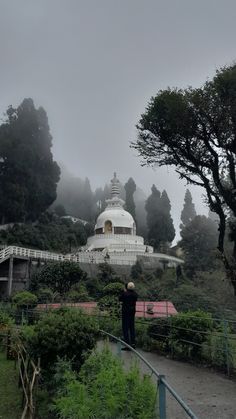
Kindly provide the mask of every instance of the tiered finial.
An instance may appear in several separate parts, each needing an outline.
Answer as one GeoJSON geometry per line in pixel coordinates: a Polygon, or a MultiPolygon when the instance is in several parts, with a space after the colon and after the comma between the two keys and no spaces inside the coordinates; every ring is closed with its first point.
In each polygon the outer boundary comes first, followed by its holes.
{"type": "Polygon", "coordinates": [[[111,193],[112,197],[117,196],[120,194],[120,183],[116,176],[116,172],[114,172],[114,176],[112,180],[111,181],[112,186],[111,191],[111,193]]]}

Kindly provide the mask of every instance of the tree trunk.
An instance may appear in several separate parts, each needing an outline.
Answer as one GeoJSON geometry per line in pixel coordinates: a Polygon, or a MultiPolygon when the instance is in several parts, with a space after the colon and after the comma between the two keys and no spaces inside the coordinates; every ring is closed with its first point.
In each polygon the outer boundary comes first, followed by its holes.
{"type": "Polygon", "coordinates": [[[227,277],[229,278],[232,284],[234,290],[234,294],[236,297],[236,240],[234,243],[232,258],[232,261],[226,256],[224,246],[224,240],[225,236],[226,224],[225,216],[223,212],[224,211],[219,211],[218,214],[220,219],[219,226],[218,248],[218,249],[221,254],[222,259],[226,272],[227,277]]]}

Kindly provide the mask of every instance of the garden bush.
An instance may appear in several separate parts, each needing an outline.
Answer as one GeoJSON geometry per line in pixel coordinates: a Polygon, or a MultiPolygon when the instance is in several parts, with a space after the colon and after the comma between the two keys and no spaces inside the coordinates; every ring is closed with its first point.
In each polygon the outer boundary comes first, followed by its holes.
{"type": "Polygon", "coordinates": [[[211,332],[213,328],[213,320],[211,314],[199,310],[180,314],[171,317],[171,328],[169,340],[169,344],[172,348],[177,356],[186,359],[199,359],[201,356],[202,348],[202,344],[207,341],[211,332]]]}
{"type": "Polygon", "coordinates": [[[28,291],[21,291],[14,294],[12,298],[13,306],[15,306],[15,320],[17,324],[30,323],[34,322],[34,314],[33,310],[36,306],[38,301],[38,297],[34,294],[28,291]]]}
{"type": "Polygon", "coordinates": [[[41,359],[41,365],[44,370],[48,369],[49,373],[51,371],[58,357],[64,357],[72,361],[74,368],[79,369],[84,360],[85,353],[93,349],[96,343],[98,331],[98,325],[93,317],[85,316],[83,312],[78,309],[73,309],[64,308],[57,310],[44,314],[33,328],[31,333],[23,333],[23,338],[31,355],[35,358],[40,357],[41,359]]]}
{"type": "Polygon", "coordinates": [[[151,321],[149,325],[147,330],[147,334],[150,338],[155,340],[159,342],[160,344],[159,349],[160,347],[161,351],[168,352],[169,350],[169,346],[170,326],[170,318],[158,318],[152,321],[151,321]]]}
{"type": "Polygon", "coordinates": [[[227,372],[236,369],[236,336],[232,332],[231,327],[226,325],[226,326],[221,322],[216,329],[212,332],[207,341],[203,346],[203,356],[207,362],[211,365],[215,366],[226,371],[227,372]]]}
{"type": "Polygon", "coordinates": [[[24,308],[29,307],[33,308],[34,307],[37,305],[38,299],[36,295],[28,291],[20,291],[13,295],[12,300],[13,303],[19,308],[24,308]]]}
{"type": "Polygon", "coordinates": [[[119,282],[113,282],[113,283],[106,285],[102,290],[102,297],[99,299],[98,306],[100,310],[110,313],[108,314],[115,317],[120,317],[121,315],[121,305],[119,301],[119,296],[124,288],[123,284],[119,282]]]}
{"type": "Polygon", "coordinates": [[[34,273],[31,282],[31,290],[36,291],[40,288],[50,288],[53,292],[57,292],[62,296],[70,290],[73,285],[77,284],[86,280],[87,274],[81,269],[79,265],[75,262],[63,261],[65,262],[51,262],[44,265],[41,269],[34,273]]]}
{"type": "Polygon", "coordinates": [[[146,376],[142,377],[136,365],[132,366],[128,371],[123,369],[121,360],[115,356],[105,347],[101,352],[96,352],[89,357],[82,366],[78,377],[71,371],[66,369],[64,377],[62,381],[64,387],[59,390],[55,399],[55,409],[60,419],[88,419],[93,418],[106,419],[110,418],[115,419],[155,419],[156,391],[156,387],[152,382],[150,377],[146,376]]]}

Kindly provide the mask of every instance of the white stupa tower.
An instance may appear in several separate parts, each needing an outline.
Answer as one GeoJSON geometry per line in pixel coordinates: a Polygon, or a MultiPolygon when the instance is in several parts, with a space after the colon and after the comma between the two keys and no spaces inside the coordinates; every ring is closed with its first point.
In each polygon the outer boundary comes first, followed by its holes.
{"type": "Polygon", "coordinates": [[[153,247],[144,245],[144,239],[140,236],[136,236],[136,224],[131,214],[124,209],[124,202],[120,197],[120,183],[115,173],[111,183],[111,198],[106,200],[107,205],[104,211],[98,216],[93,236],[88,239],[87,246],[87,251],[100,251],[108,253],[106,254],[117,252],[134,252],[153,253],[153,247]]]}

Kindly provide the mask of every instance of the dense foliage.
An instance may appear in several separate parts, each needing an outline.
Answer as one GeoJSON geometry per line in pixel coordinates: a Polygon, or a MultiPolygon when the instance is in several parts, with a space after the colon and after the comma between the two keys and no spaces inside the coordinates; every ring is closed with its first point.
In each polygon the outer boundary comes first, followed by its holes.
{"type": "Polygon", "coordinates": [[[82,419],[98,418],[102,419],[113,418],[132,419],[155,419],[156,391],[155,385],[152,382],[150,377],[146,376],[142,377],[137,367],[132,367],[125,371],[120,360],[106,348],[101,352],[97,352],[89,357],[82,366],[78,379],[73,372],[67,370],[64,375],[63,384],[59,390],[54,402],[60,418],[67,419],[73,418],[82,419]]]}
{"type": "Polygon", "coordinates": [[[213,320],[210,314],[199,310],[176,315],[178,316],[172,316],[171,321],[170,344],[174,346],[175,351],[182,355],[185,358],[196,358],[200,356],[201,350],[201,346],[208,338],[213,328],[213,320]]]}
{"type": "Polygon", "coordinates": [[[28,291],[19,291],[21,292],[17,292],[12,298],[12,301],[16,306],[20,308],[27,307],[33,307],[37,305],[38,299],[36,295],[28,291]]]}
{"type": "Polygon", "coordinates": [[[184,204],[183,209],[181,213],[181,219],[182,223],[180,227],[183,228],[189,224],[194,218],[197,215],[196,212],[194,203],[192,201],[192,196],[189,190],[187,188],[184,199],[184,204]]]}
{"type": "Polygon", "coordinates": [[[198,271],[203,271],[212,269],[214,266],[216,257],[217,237],[217,225],[210,219],[204,216],[197,216],[181,230],[181,235],[182,239],[180,243],[181,247],[184,252],[185,263],[184,268],[186,273],[189,278],[192,278],[194,274],[198,271]],[[215,255],[213,253],[215,250],[215,255]]]}
{"type": "Polygon", "coordinates": [[[31,329],[25,328],[23,335],[27,348],[34,359],[41,356],[41,362],[42,368],[51,371],[58,357],[65,358],[72,361],[74,368],[79,369],[84,361],[84,356],[86,352],[92,350],[95,346],[98,329],[98,327],[94,318],[86,316],[79,309],[67,309],[63,308],[46,313],[31,329]]]}
{"type": "Polygon", "coordinates": [[[212,81],[207,81],[202,88],[195,89],[191,88],[184,90],[170,89],[159,91],[156,96],[151,98],[145,113],[141,117],[138,126],[138,139],[133,145],[143,159],[143,163],[148,165],[173,166],[180,177],[185,179],[190,183],[204,188],[210,209],[219,215],[219,225],[218,248],[221,253],[227,273],[230,277],[236,293],[236,277],[235,258],[232,264],[224,252],[224,242],[226,227],[226,221],[229,211],[236,217],[236,150],[235,146],[236,136],[236,64],[219,70],[212,81]]]}
{"type": "Polygon", "coordinates": [[[32,99],[25,99],[18,108],[9,107],[6,113],[6,119],[0,127],[0,199],[1,203],[0,216],[2,223],[7,222],[34,220],[51,205],[56,198],[56,189],[59,178],[60,170],[51,153],[52,139],[49,129],[47,117],[46,113],[43,108],[36,109],[32,99]]]}
{"type": "Polygon", "coordinates": [[[119,296],[124,288],[124,284],[120,282],[114,282],[105,286],[102,290],[102,295],[100,299],[99,300],[98,305],[101,310],[106,312],[113,316],[120,317],[121,311],[121,309],[119,301],[119,296]]]}
{"type": "Polygon", "coordinates": [[[55,251],[59,252],[68,253],[75,248],[86,244],[87,237],[92,234],[93,228],[90,224],[83,225],[81,222],[74,223],[67,219],[62,219],[50,213],[46,213],[41,215],[37,223],[29,223],[20,225],[16,224],[12,227],[10,227],[6,230],[0,230],[0,243],[11,245],[15,245],[43,250],[55,251]]]}
{"type": "Polygon", "coordinates": [[[175,236],[175,232],[172,218],[170,212],[171,208],[169,199],[166,191],[163,191],[162,194],[157,189],[155,185],[153,185],[151,194],[148,198],[145,206],[147,213],[148,239],[150,244],[157,250],[165,249],[167,245],[171,243],[175,236]]]}
{"type": "Polygon", "coordinates": [[[134,178],[129,178],[129,179],[125,185],[124,186],[126,194],[125,204],[126,206],[126,210],[132,215],[135,220],[136,218],[135,209],[134,194],[135,190],[136,192],[136,185],[133,179],[134,178]]]}
{"type": "Polygon", "coordinates": [[[45,265],[33,275],[31,282],[31,290],[37,290],[41,288],[50,288],[53,292],[57,292],[61,295],[63,295],[71,289],[72,285],[77,284],[81,281],[85,280],[87,275],[84,271],[82,271],[78,263],[65,261],[66,262],[52,262],[45,265]]]}

